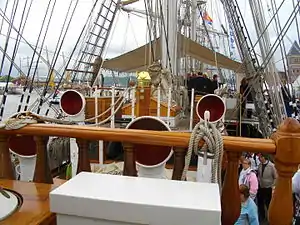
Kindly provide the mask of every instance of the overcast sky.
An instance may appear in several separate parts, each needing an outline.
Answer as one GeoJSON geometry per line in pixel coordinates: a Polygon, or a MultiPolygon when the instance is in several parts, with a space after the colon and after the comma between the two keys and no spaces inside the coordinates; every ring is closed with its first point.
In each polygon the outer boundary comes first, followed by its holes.
{"type": "MultiPolygon", "coordinates": [[[[117,16],[114,28],[109,41],[107,53],[103,58],[110,58],[131,50],[146,43],[147,32],[145,19],[132,14],[129,15],[122,11],[117,16]]],[[[93,4],[94,0],[79,0],[78,6],[68,32],[61,52],[64,52],[66,56],[71,52],[75,44],[93,4]]],[[[57,0],[52,19],[44,46],[47,46],[51,61],[60,32],[70,1],[76,2],[73,0],[57,0]]],[[[32,8],[23,35],[27,41],[35,45],[46,9],[49,0],[33,0],[32,8]]],[[[209,0],[208,11],[214,22],[213,27],[220,30],[220,25],[224,20],[224,11],[218,0],[209,0]]],[[[240,0],[239,3],[246,22],[247,20],[247,27],[254,43],[256,41],[255,30],[252,20],[252,15],[248,4],[248,0],[240,0]]],[[[22,68],[26,73],[26,61],[25,57],[32,55],[32,51],[26,44],[21,43],[15,62],[22,64],[22,68]]],[[[280,20],[283,27],[292,11],[292,0],[286,0],[280,12],[280,20]]],[[[291,42],[297,39],[297,29],[294,23],[287,36],[292,40],[285,39],[286,48],[289,49],[291,42]]],[[[20,0],[19,5],[14,24],[18,27],[24,5],[27,0],[20,0]]],[[[273,25],[269,30],[271,41],[274,42],[277,36],[273,25]]],[[[144,9],[144,2],[142,0],[130,6],[140,9],[144,9]]],[[[9,41],[8,52],[11,57],[15,40],[12,39],[9,41]]],[[[270,16],[267,10],[267,4],[272,0],[263,0],[264,4],[267,22],[270,16]]],[[[9,3],[6,15],[10,16],[14,0],[9,0],[9,3]]],[[[9,26],[4,21],[1,34],[6,34],[9,26]]],[[[0,7],[3,11],[7,0],[0,0],[0,7]]],[[[1,47],[4,49],[5,37],[1,35],[0,40],[1,47]]],[[[275,61],[280,60],[280,55],[278,50],[275,61]]],[[[7,73],[8,65],[7,62],[3,73],[7,73]]],[[[16,38],[16,32],[12,32],[11,36],[16,38]]],[[[277,68],[282,68],[282,64],[277,63],[277,68]]],[[[276,0],[278,7],[282,0],[276,0]]],[[[43,56],[46,57],[45,51],[43,51],[43,56]]],[[[62,60],[60,57],[60,65],[62,60]]],[[[0,22],[1,25],[1,17],[0,22]]]]}

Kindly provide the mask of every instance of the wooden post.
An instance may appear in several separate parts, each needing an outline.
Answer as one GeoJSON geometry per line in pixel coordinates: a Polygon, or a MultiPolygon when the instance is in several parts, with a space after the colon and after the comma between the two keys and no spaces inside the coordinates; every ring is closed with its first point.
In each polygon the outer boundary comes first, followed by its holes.
{"type": "Polygon", "coordinates": [[[91,168],[89,159],[88,154],[88,146],[89,142],[87,140],[81,139],[76,139],[76,140],[78,147],[78,161],[77,170],[77,174],[83,171],[87,172],[91,172],[91,168]]]}
{"type": "Polygon", "coordinates": [[[238,182],[238,162],[240,157],[240,153],[232,152],[226,152],[227,154],[228,161],[225,178],[222,190],[221,202],[222,214],[222,225],[230,225],[235,224],[240,214],[241,206],[240,196],[238,182]]]}
{"type": "Polygon", "coordinates": [[[174,165],[173,169],[172,180],[181,180],[181,179],[185,164],[185,161],[186,149],[182,148],[174,148],[174,165]]]}
{"type": "Polygon", "coordinates": [[[124,155],[124,166],[123,175],[126,176],[137,176],[136,165],[136,156],[135,152],[134,147],[132,144],[128,143],[123,143],[124,155]]]}
{"type": "Polygon", "coordinates": [[[136,91],[136,97],[138,105],[137,106],[138,108],[137,113],[137,117],[142,116],[149,116],[150,107],[151,101],[151,87],[138,87],[136,91]]]}
{"type": "Polygon", "coordinates": [[[300,125],[298,121],[291,118],[287,118],[280,126],[278,130],[272,137],[276,144],[277,148],[275,156],[275,166],[278,174],[278,178],[276,182],[276,186],[269,209],[269,220],[270,224],[275,225],[291,224],[293,215],[292,183],[292,177],[297,170],[298,166],[300,163],[300,125]]]}
{"type": "Polygon", "coordinates": [[[14,180],[14,175],[12,166],[10,154],[9,150],[8,143],[7,144],[8,137],[4,135],[0,135],[0,179],[7,179],[14,180]]]}
{"type": "Polygon", "coordinates": [[[53,184],[53,181],[49,165],[48,156],[46,148],[46,144],[45,137],[43,136],[35,136],[34,139],[36,143],[36,145],[37,155],[33,181],[37,183],[44,183],[53,184]]]}

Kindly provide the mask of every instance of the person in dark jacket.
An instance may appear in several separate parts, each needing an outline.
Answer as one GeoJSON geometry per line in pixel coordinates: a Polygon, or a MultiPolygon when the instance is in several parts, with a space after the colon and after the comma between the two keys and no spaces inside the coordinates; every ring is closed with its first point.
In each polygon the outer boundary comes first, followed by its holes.
{"type": "Polygon", "coordinates": [[[198,73],[198,76],[195,78],[194,83],[195,93],[198,94],[202,95],[205,94],[212,94],[213,92],[212,86],[212,82],[207,76],[202,74],[203,73],[198,73]]]}
{"type": "Polygon", "coordinates": [[[188,88],[188,94],[190,101],[191,99],[191,92],[193,88],[195,91],[195,95],[199,95],[210,94],[214,93],[214,91],[212,87],[212,81],[200,72],[197,74],[199,75],[193,76],[189,79],[187,84],[188,88]]]}
{"type": "Polygon", "coordinates": [[[219,76],[215,74],[214,76],[213,74],[213,78],[212,83],[213,89],[214,91],[219,88],[218,77],[219,76]]]}
{"type": "MultiPolygon", "coordinates": [[[[250,87],[247,79],[245,78],[243,78],[241,82],[240,89],[240,93],[242,96],[241,113],[243,115],[246,109],[246,103],[252,103],[253,101],[253,99],[251,93],[251,87],[250,87]]],[[[252,114],[252,110],[250,109],[248,109],[247,112],[247,118],[251,118],[252,114]]]]}
{"type": "Polygon", "coordinates": [[[288,118],[289,117],[291,117],[293,113],[293,108],[290,104],[290,103],[292,100],[292,98],[287,87],[284,85],[282,85],[281,89],[284,102],[288,118]]]}

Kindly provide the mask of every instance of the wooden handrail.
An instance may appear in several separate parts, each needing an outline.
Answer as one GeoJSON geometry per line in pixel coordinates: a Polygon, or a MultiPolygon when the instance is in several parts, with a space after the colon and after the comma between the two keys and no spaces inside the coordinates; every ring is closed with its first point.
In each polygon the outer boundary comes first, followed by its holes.
{"type": "MultiPolygon", "coordinates": [[[[90,171],[90,164],[88,158],[88,140],[102,140],[119,142],[123,142],[124,154],[124,162],[123,175],[136,176],[136,154],[134,144],[140,144],[156,146],[174,146],[174,167],[172,179],[180,180],[184,169],[186,150],[188,146],[191,134],[184,132],[176,132],[156,131],[125,129],[117,129],[82,126],[43,124],[33,124],[17,130],[0,130],[0,178],[9,179],[14,179],[13,171],[10,165],[10,159],[7,139],[9,135],[27,135],[34,136],[37,150],[37,158],[34,178],[34,182],[52,183],[54,181],[46,175],[49,170],[45,152],[46,146],[42,136],[51,136],[72,137],[77,139],[79,151],[78,167],[77,171],[90,171]]],[[[240,156],[242,152],[261,152],[270,154],[274,154],[275,165],[278,175],[276,182],[276,186],[269,209],[269,222],[274,225],[291,224],[293,213],[292,184],[292,178],[300,163],[300,125],[298,121],[294,119],[288,118],[279,126],[277,131],[272,135],[271,139],[243,138],[239,137],[223,137],[226,154],[227,162],[225,179],[223,184],[221,201],[222,205],[222,225],[234,224],[240,214],[241,204],[238,183],[238,175],[237,170],[240,156]]]]}
{"type": "MultiPolygon", "coordinates": [[[[94,127],[83,126],[65,125],[41,124],[33,124],[17,130],[0,130],[0,134],[9,135],[16,134],[40,136],[52,136],[71,137],[92,140],[101,140],[121,142],[126,142],[134,144],[142,144],[158,146],[175,146],[181,148],[187,148],[189,144],[190,133],[182,132],[154,131],[127,129],[118,129],[94,127]]],[[[260,152],[272,154],[275,154],[276,150],[275,142],[271,139],[262,139],[254,138],[234,137],[224,136],[224,148],[233,152],[260,152]]],[[[199,145],[203,145],[202,141],[199,145]]]]}

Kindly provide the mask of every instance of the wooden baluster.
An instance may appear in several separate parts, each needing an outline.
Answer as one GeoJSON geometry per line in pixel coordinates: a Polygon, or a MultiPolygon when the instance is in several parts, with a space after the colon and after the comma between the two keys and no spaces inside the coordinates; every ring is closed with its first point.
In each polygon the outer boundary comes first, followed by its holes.
{"type": "Polygon", "coordinates": [[[268,215],[270,224],[275,225],[291,224],[293,215],[293,206],[291,178],[297,170],[298,164],[300,164],[300,126],[298,121],[292,118],[288,118],[281,124],[278,130],[272,137],[275,142],[277,147],[275,157],[275,166],[278,174],[278,178],[276,182],[276,186],[269,209],[268,215]]]}
{"type": "Polygon", "coordinates": [[[7,141],[8,137],[3,135],[1,135],[0,138],[0,179],[7,179],[14,180],[14,174],[12,165],[11,160],[10,153],[7,141]]]}
{"type": "Polygon", "coordinates": [[[123,143],[124,155],[124,166],[123,175],[126,176],[137,176],[136,165],[136,156],[134,148],[132,144],[130,143],[123,143]]]}
{"type": "Polygon", "coordinates": [[[40,183],[44,183],[53,184],[53,181],[49,165],[47,149],[46,147],[47,143],[44,136],[35,136],[34,139],[36,143],[36,147],[37,153],[35,169],[34,174],[33,182],[40,183]]]}
{"type": "Polygon", "coordinates": [[[78,147],[78,159],[77,174],[83,171],[87,172],[91,172],[91,168],[89,159],[88,154],[88,149],[89,143],[87,140],[83,139],[76,139],[76,140],[78,147]]]}
{"type": "Polygon", "coordinates": [[[172,180],[181,180],[182,175],[185,164],[185,161],[186,149],[182,148],[174,148],[174,165],[173,169],[172,180]]]}
{"type": "Polygon", "coordinates": [[[240,153],[230,152],[226,152],[227,154],[228,161],[225,178],[223,185],[222,192],[221,200],[222,216],[222,225],[230,225],[235,224],[235,223],[238,218],[240,214],[241,206],[239,189],[238,182],[238,169],[240,153]]]}

